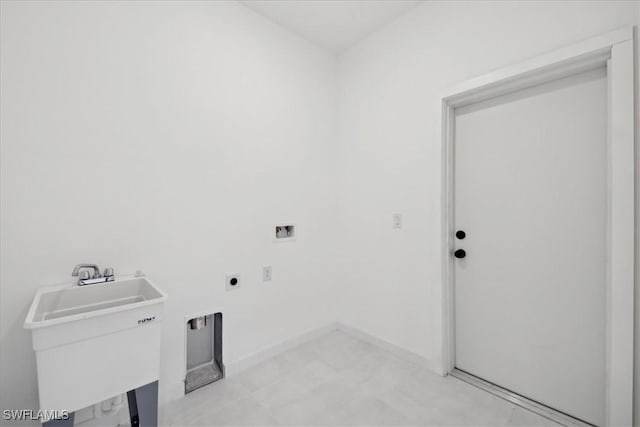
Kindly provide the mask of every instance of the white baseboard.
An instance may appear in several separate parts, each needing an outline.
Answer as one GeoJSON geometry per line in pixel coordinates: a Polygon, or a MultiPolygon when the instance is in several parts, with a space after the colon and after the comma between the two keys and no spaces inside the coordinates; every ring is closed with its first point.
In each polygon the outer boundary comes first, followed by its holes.
{"type": "Polygon", "coordinates": [[[435,371],[430,360],[420,355],[353,327],[339,322],[335,322],[320,328],[309,331],[293,338],[268,347],[258,351],[237,361],[225,364],[227,376],[234,375],[261,362],[318,337],[333,331],[338,330],[350,335],[358,339],[384,349],[404,360],[409,362],[435,371]]]}
{"type": "Polygon", "coordinates": [[[396,345],[363,331],[345,324],[338,322],[337,325],[337,329],[354,337],[386,350],[402,359],[414,364],[424,367],[431,370],[434,370],[433,365],[430,360],[418,354],[396,345]]]}
{"type": "Polygon", "coordinates": [[[232,376],[240,372],[261,362],[302,344],[309,341],[338,329],[338,323],[332,323],[320,328],[314,329],[292,338],[262,349],[243,358],[229,363],[225,363],[225,372],[226,376],[232,376]]]}
{"type": "MultiPolygon", "coordinates": [[[[308,331],[292,338],[262,349],[246,356],[238,360],[229,362],[224,361],[225,367],[225,377],[231,377],[259,363],[295,347],[338,329],[338,323],[330,323],[328,325],[308,331]]],[[[159,405],[163,406],[173,401],[183,398],[185,393],[183,380],[166,386],[160,393],[159,405]]]]}
{"type": "MultiPolygon", "coordinates": [[[[322,327],[311,330],[292,338],[262,349],[244,357],[236,361],[225,363],[225,373],[227,377],[233,376],[268,359],[328,333],[338,330],[350,335],[356,338],[386,350],[404,360],[437,372],[432,363],[427,358],[403,348],[370,334],[345,324],[338,322],[334,322],[322,327]]],[[[180,382],[181,383],[168,387],[167,393],[162,400],[161,406],[171,401],[176,400],[184,396],[184,383],[180,382]]]]}

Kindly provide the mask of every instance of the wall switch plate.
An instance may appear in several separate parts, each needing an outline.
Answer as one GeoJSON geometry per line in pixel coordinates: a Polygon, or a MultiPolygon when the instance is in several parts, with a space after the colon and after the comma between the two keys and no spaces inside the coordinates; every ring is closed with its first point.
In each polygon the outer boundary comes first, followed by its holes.
{"type": "Polygon", "coordinates": [[[397,214],[393,214],[393,228],[398,229],[402,228],[402,214],[395,213],[397,214]]]}
{"type": "Polygon", "coordinates": [[[270,266],[264,266],[263,269],[263,282],[267,282],[272,280],[272,267],[270,266]]]}
{"type": "Polygon", "coordinates": [[[240,287],[240,275],[238,274],[233,274],[231,275],[227,275],[225,281],[225,285],[226,291],[234,290],[240,287]]]}

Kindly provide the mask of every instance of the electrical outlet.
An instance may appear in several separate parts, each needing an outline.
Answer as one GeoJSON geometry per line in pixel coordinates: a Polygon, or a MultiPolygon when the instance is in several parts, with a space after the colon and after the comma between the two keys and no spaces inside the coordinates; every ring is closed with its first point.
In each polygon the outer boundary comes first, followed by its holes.
{"type": "Polygon", "coordinates": [[[395,213],[397,214],[393,214],[393,228],[399,229],[402,228],[402,214],[395,213]]]}
{"type": "Polygon", "coordinates": [[[234,274],[230,275],[227,275],[226,278],[225,282],[226,288],[227,291],[234,290],[240,287],[240,275],[238,274],[234,274]]]}
{"type": "Polygon", "coordinates": [[[272,267],[270,266],[264,266],[263,269],[263,282],[267,282],[272,280],[272,267]]]}

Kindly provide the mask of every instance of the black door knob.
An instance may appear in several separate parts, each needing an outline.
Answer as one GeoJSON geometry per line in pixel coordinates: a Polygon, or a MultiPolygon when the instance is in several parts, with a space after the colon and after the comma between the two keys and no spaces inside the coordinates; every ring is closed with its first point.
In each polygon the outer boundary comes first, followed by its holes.
{"type": "Polygon", "coordinates": [[[456,237],[457,238],[461,240],[465,238],[466,237],[466,233],[462,230],[458,230],[455,235],[456,237]]]}
{"type": "Polygon", "coordinates": [[[466,251],[462,249],[459,249],[455,251],[454,254],[455,257],[461,259],[466,257],[466,251]]]}

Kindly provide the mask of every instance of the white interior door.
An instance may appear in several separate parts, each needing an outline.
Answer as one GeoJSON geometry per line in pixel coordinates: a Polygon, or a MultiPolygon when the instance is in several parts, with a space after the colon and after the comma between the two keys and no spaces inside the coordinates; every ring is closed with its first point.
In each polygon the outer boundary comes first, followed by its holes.
{"type": "Polygon", "coordinates": [[[454,150],[454,220],[456,230],[465,230],[466,238],[455,240],[455,248],[466,250],[466,258],[455,259],[454,284],[455,342],[455,364],[457,368],[555,409],[593,424],[603,425],[605,418],[605,336],[607,245],[607,83],[605,67],[455,109],[454,150]]]}

